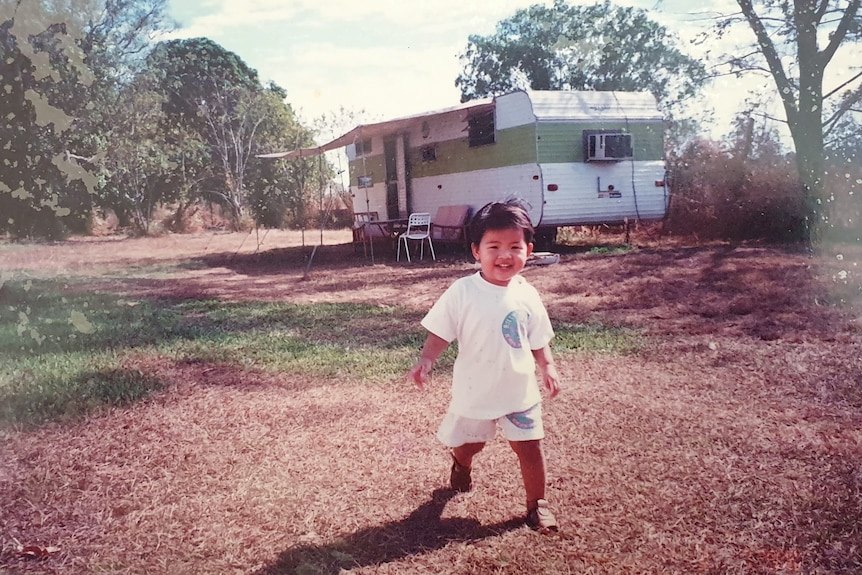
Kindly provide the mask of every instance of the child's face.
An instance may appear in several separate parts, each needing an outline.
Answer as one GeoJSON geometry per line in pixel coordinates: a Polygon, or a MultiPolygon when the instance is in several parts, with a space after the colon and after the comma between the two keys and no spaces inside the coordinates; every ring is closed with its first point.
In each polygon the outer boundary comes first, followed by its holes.
{"type": "Polygon", "coordinates": [[[517,228],[507,228],[505,229],[487,230],[478,245],[472,244],[473,255],[480,264],[482,274],[485,280],[495,285],[504,286],[508,285],[509,281],[523,269],[529,256],[533,249],[533,244],[525,241],[523,229],[517,228]]]}

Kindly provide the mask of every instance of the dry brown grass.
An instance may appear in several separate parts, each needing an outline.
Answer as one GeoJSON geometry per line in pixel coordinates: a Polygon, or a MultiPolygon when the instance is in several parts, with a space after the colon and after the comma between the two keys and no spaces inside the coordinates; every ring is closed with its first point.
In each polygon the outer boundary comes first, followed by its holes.
{"type": "MultiPolygon", "coordinates": [[[[775,248],[751,245],[673,246],[641,239],[641,248],[629,254],[595,255],[580,249],[565,250],[558,265],[528,268],[525,273],[542,292],[554,320],[635,326],[645,332],[646,347],[634,356],[590,355],[559,358],[567,389],[557,400],[546,402],[549,497],[563,525],[559,536],[539,536],[520,524],[523,494],[514,454],[499,440],[477,457],[473,493],[454,496],[446,488],[448,456],[432,437],[447,402],[448,374],[436,373],[431,391],[422,394],[400,381],[319,380],[245,371],[233,365],[177,363],[165,357],[127,357],[126,362],[169,384],[153,399],[73,424],[56,424],[29,431],[0,430],[0,573],[255,573],[503,573],[854,574],[862,570],[862,325],[850,309],[827,305],[834,297],[834,257],[819,259],[775,248]],[[42,560],[24,559],[15,549],[19,543],[61,548],[42,560]]],[[[371,267],[344,246],[323,246],[309,278],[303,279],[308,251],[296,247],[296,235],[271,233],[259,250],[234,234],[130,240],[89,240],[0,252],[0,265],[49,273],[195,257],[191,270],[97,285],[146,297],[207,297],[313,301],[371,301],[426,309],[447,284],[473,268],[456,254],[439,262],[405,265],[386,260],[371,267]]]]}

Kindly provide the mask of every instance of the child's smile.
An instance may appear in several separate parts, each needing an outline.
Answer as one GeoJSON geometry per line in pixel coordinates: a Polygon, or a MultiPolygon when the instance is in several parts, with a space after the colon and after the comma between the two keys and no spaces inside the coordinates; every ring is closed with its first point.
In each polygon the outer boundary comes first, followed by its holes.
{"type": "Polygon", "coordinates": [[[523,269],[529,256],[532,252],[533,244],[525,241],[523,229],[517,228],[507,228],[505,229],[490,229],[485,232],[478,246],[473,243],[472,250],[474,256],[480,264],[482,276],[487,281],[495,285],[504,286],[508,285],[509,281],[523,269]]]}

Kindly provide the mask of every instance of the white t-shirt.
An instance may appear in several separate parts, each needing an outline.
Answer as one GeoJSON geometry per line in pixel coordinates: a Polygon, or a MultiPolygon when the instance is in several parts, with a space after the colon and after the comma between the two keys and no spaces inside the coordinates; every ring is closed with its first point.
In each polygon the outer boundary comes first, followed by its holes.
{"type": "Polygon", "coordinates": [[[452,394],[449,411],[460,416],[476,419],[493,419],[528,409],[541,401],[532,350],[544,348],[553,337],[554,333],[546,310],[536,289],[520,276],[515,276],[507,286],[498,286],[488,282],[478,273],[454,281],[420,322],[427,330],[448,342],[458,340],[458,353],[453,372],[452,394]]]}

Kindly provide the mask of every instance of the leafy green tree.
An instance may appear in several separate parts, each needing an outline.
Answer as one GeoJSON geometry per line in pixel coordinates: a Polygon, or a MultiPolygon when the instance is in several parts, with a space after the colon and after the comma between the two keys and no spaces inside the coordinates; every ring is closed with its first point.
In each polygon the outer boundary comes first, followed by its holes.
{"type": "MultiPolygon", "coordinates": [[[[259,223],[275,227],[291,226],[305,228],[311,225],[312,208],[333,175],[330,165],[322,156],[289,160],[261,160],[253,163],[249,180],[255,219],[259,223]]],[[[310,147],[314,145],[314,131],[300,124],[291,107],[284,104],[286,94],[276,85],[270,84],[267,89],[270,109],[266,121],[259,129],[261,151],[267,151],[310,147]]]]}
{"type": "Polygon", "coordinates": [[[267,94],[238,87],[215,88],[211,99],[202,103],[200,107],[200,115],[205,121],[204,139],[209,142],[215,158],[220,163],[225,185],[219,190],[212,190],[229,209],[236,229],[240,227],[246,200],[246,182],[245,178],[248,164],[254,157],[256,136],[261,125],[266,119],[267,109],[267,94]]]}
{"type": "Polygon", "coordinates": [[[200,115],[200,107],[213,97],[213,91],[229,88],[242,88],[253,91],[262,91],[257,71],[248,66],[240,57],[207,38],[193,38],[160,42],[148,57],[148,68],[154,72],[159,71],[163,90],[166,97],[165,111],[171,117],[190,125],[200,132],[206,131],[206,122],[200,115]]]}
{"type": "Polygon", "coordinates": [[[0,104],[5,120],[0,126],[0,144],[3,150],[0,166],[0,229],[18,237],[59,237],[69,228],[81,229],[89,212],[87,189],[96,183],[91,174],[70,160],[64,143],[74,123],[74,113],[84,100],[85,88],[91,77],[74,42],[80,33],[58,13],[49,12],[40,2],[0,4],[0,104]]]}
{"type": "Polygon", "coordinates": [[[103,85],[122,84],[128,81],[139,67],[152,48],[152,38],[155,33],[173,29],[175,23],[169,17],[167,11],[167,0],[86,0],[91,6],[90,10],[85,12],[87,19],[83,27],[85,33],[80,43],[88,64],[103,85]]]}
{"type": "Polygon", "coordinates": [[[78,0],[79,4],[89,5],[79,7],[77,12],[86,18],[82,24],[82,36],[77,42],[94,80],[88,84],[87,100],[77,116],[78,132],[85,134],[77,146],[83,152],[95,152],[99,145],[87,137],[110,128],[114,118],[113,106],[120,90],[135,79],[153,45],[152,37],[161,31],[170,31],[175,24],[167,15],[167,0],[78,0]]]}
{"type": "MultiPolygon", "coordinates": [[[[139,83],[138,76],[145,58],[153,46],[152,37],[160,32],[172,30],[174,23],[167,15],[167,0],[77,0],[77,13],[82,20],[82,35],[77,42],[93,79],[87,85],[86,99],[76,112],[75,132],[70,135],[67,145],[79,155],[101,159],[106,153],[120,149],[123,145],[110,141],[113,136],[127,136],[118,132],[117,126],[127,123],[121,101],[138,89],[134,84],[139,83]]],[[[95,203],[100,207],[113,209],[120,218],[123,225],[135,225],[133,214],[125,211],[125,204],[122,199],[117,203],[117,190],[108,185],[95,189],[95,203]]],[[[103,163],[97,162],[96,167],[104,168],[103,163]]],[[[120,192],[121,198],[126,192],[120,192]]]]}
{"type": "Polygon", "coordinates": [[[321,156],[284,160],[268,160],[258,163],[255,168],[257,176],[250,186],[252,207],[257,222],[268,227],[290,227],[306,229],[312,226],[313,207],[326,187],[331,170],[321,156]]]}
{"type": "Polygon", "coordinates": [[[0,210],[7,216],[0,224],[0,228],[17,236],[57,236],[68,230],[83,231],[105,180],[98,160],[106,148],[104,136],[105,117],[131,64],[149,42],[149,35],[163,24],[166,0],[68,0],[62,3],[43,0],[18,0],[0,3],[0,105],[9,119],[0,129],[0,141],[6,142],[6,153],[0,171],[0,210]]]}
{"type": "Polygon", "coordinates": [[[213,169],[208,148],[205,142],[192,132],[183,127],[164,122],[162,126],[161,136],[167,161],[158,177],[158,183],[161,187],[163,200],[176,206],[172,218],[168,223],[169,230],[179,232],[185,229],[187,216],[193,213],[201,200],[205,190],[220,186],[220,179],[213,169]]]}
{"type": "Polygon", "coordinates": [[[206,38],[162,42],[150,57],[150,70],[159,70],[168,121],[190,135],[194,134],[207,147],[213,173],[221,178],[220,185],[211,185],[205,191],[228,209],[235,227],[242,226],[246,210],[250,209],[257,223],[278,226],[303,220],[312,185],[328,167],[321,168],[317,163],[303,160],[301,168],[296,162],[260,161],[255,154],[286,148],[313,145],[313,133],[299,123],[292,108],[285,103],[287,93],[274,83],[262,87],[255,70],[248,67],[242,59],[206,38]]]}
{"type": "Polygon", "coordinates": [[[738,75],[767,73],[773,80],[783,107],[795,150],[796,167],[806,201],[805,223],[800,231],[801,239],[809,243],[816,240],[821,224],[828,224],[824,186],[825,143],[838,133],[857,124],[850,118],[862,98],[862,72],[852,68],[841,69],[843,64],[835,57],[851,43],[858,42],[862,33],[862,17],[859,0],[798,0],[794,2],[771,0],[735,0],[741,11],[717,18],[715,34],[721,38],[737,26],[747,27],[753,35],[753,44],[749,50],[735,50],[738,55],[725,57],[730,72],[738,75]],[[824,89],[826,77],[836,78],[824,89]],[[831,68],[838,69],[838,74],[829,75],[831,68]]]}
{"type": "Polygon", "coordinates": [[[463,70],[454,83],[460,88],[462,101],[504,93],[519,88],[542,90],[600,90],[649,91],[655,95],[666,111],[671,111],[681,101],[694,94],[705,81],[706,75],[703,65],[676,49],[677,38],[664,27],[652,21],[643,9],[613,7],[608,1],[590,6],[570,6],[563,0],[555,0],[552,7],[533,5],[498,23],[494,34],[489,36],[471,35],[466,49],[461,56],[463,70]]]}
{"type": "Polygon", "coordinates": [[[161,73],[161,89],[166,96],[165,109],[169,121],[198,136],[208,147],[213,167],[221,176],[222,182],[220,186],[209,188],[207,192],[217,197],[222,205],[228,209],[234,227],[238,229],[242,224],[243,214],[247,201],[246,172],[259,144],[258,132],[273,112],[272,100],[283,93],[265,89],[259,82],[257,72],[247,66],[240,57],[206,38],[162,42],[150,57],[149,68],[161,73]]]}
{"type": "Polygon", "coordinates": [[[170,169],[169,150],[162,132],[163,121],[162,98],[147,82],[147,75],[142,75],[135,81],[129,82],[123,87],[118,96],[110,128],[103,136],[107,144],[101,163],[106,175],[103,198],[118,213],[130,218],[132,224],[139,233],[149,233],[152,214],[156,206],[172,198],[168,197],[169,188],[163,185],[163,174],[170,169]]]}

